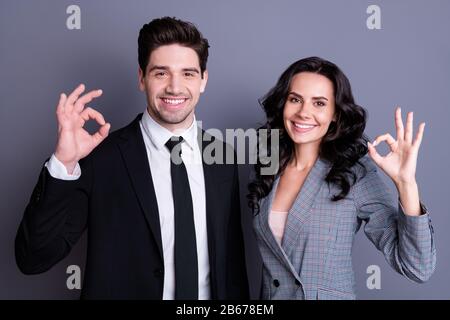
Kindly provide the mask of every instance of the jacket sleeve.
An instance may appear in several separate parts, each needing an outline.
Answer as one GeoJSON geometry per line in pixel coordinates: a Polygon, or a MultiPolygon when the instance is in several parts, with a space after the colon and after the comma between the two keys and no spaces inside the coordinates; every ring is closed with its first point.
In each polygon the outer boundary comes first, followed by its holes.
{"type": "Polygon", "coordinates": [[[374,164],[368,168],[367,173],[355,186],[354,198],[358,213],[358,218],[365,221],[364,232],[369,239],[383,254],[389,264],[399,273],[411,280],[420,283],[427,281],[434,271],[436,263],[436,251],[434,243],[434,233],[429,214],[423,204],[421,204],[422,212],[421,216],[409,216],[404,213],[400,204],[394,205],[387,186],[383,182],[374,164]]]}
{"type": "Polygon", "coordinates": [[[89,195],[91,182],[91,169],[89,160],[86,158],[79,161],[82,173],[79,179],[70,181],[53,178],[50,174],[46,166],[43,166],[37,183],[33,190],[31,197],[27,205],[15,239],[15,256],[18,267],[25,274],[38,274],[46,271],[68,255],[86,228],[87,223],[89,195]]]}

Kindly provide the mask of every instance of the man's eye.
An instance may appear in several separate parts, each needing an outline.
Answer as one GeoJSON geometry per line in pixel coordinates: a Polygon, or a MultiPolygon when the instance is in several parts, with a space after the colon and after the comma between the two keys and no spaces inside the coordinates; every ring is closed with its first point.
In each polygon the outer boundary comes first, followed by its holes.
{"type": "Polygon", "coordinates": [[[161,77],[165,75],[167,73],[163,72],[159,72],[155,73],[156,78],[157,77],[161,77]]]}
{"type": "Polygon", "coordinates": [[[190,72],[186,72],[185,75],[187,77],[194,77],[194,73],[190,72]]]}

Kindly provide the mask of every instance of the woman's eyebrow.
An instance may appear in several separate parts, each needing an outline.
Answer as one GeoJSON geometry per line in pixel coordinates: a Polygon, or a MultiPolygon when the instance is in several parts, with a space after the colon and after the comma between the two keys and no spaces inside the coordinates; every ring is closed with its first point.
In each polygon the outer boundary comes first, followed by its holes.
{"type": "Polygon", "coordinates": [[[293,95],[299,98],[303,98],[301,95],[293,91],[292,91],[287,94],[289,95],[293,95]]]}
{"type": "MultiPolygon", "coordinates": [[[[328,101],[328,99],[326,97],[322,96],[317,96],[312,98],[314,100],[324,100],[328,101]]],[[[299,94],[293,91],[292,91],[287,94],[292,95],[293,95],[299,98],[303,98],[302,95],[299,94]]]]}
{"type": "Polygon", "coordinates": [[[322,96],[317,96],[319,97],[314,97],[311,99],[316,100],[327,100],[328,102],[328,99],[327,98],[322,96]]]}

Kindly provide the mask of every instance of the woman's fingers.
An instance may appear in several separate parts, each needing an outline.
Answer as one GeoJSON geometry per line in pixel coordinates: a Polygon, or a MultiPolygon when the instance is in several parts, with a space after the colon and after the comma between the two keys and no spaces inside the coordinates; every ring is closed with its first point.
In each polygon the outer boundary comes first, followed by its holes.
{"type": "Polygon", "coordinates": [[[386,141],[390,148],[393,153],[396,149],[397,145],[397,141],[388,133],[376,137],[372,145],[369,141],[368,144],[368,148],[369,154],[374,161],[381,167],[384,157],[380,155],[377,151],[375,147],[381,143],[381,142],[386,141]]]}
{"type": "Polygon", "coordinates": [[[369,141],[368,144],[368,148],[369,154],[371,157],[375,162],[375,163],[381,167],[382,162],[384,158],[378,153],[375,147],[381,143],[381,142],[386,141],[392,151],[396,151],[395,150],[397,143],[397,141],[388,133],[387,133],[377,137],[372,145],[369,141]]]}
{"type": "Polygon", "coordinates": [[[399,107],[398,106],[395,112],[395,120],[397,136],[397,140],[403,140],[404,138],[404,127],[401,114],[401,108],[399,107]]]}
{"type": "Polygon", "coordinates": [[[380,166],[381,162],[382,162],[383,158],[377,151],[374,145],[369,142],[368,143],[368,150],[369,154],[376,164],[380,166]]]}
{"type": "Polygon", "coordinates": [[[397,143],[397,141],[388,133],[381,135],[376,138],[373,144],[374,147],[381,143],[381,142],[386,141],[387,143],[390,147],[392,151],[394,151],[397,143]]]}
{"type": "Polygon", "coordinates": [[[79,113],[82,111],[83,111],[85,105],[90,102],[94,99],[97,98],[102,95],[102,90],[93,90],[85,94],[78,99],[77,99],[75,103],[74,110],[75,112],[79,113]]]}
{"type": "Polygon", "coordinates": [[[404,140],[408,143],[412,143],[413,127],[413,112],[408,112],[407,118],[406,121],[406,125],[405,136],[404,140]]]}
{"type": "Polygon", "coordinates": [[[425,127],[425,123],[424,122],[419,125],[418,132],[416,133],[416,137],[413,143],[413,146],[417,146],[415,147],[419,148],[422,141],[424,131],[425,127]]]}

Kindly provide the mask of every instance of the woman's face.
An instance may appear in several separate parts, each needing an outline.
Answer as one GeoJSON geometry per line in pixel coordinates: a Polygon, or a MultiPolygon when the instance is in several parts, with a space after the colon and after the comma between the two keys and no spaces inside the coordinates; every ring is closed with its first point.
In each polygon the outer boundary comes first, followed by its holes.
{"type": "Polygon", "coordinates": [[[315,143],[319,144],[326,133],[331,122],[335,120],[335,102],[333,84],[328,78],[319,74],[308,72],[302,72],[295,75],[292,79],[286,102],[284,108],[283,116],[285,129],[295,144],[306,144],[315,143]]]}

